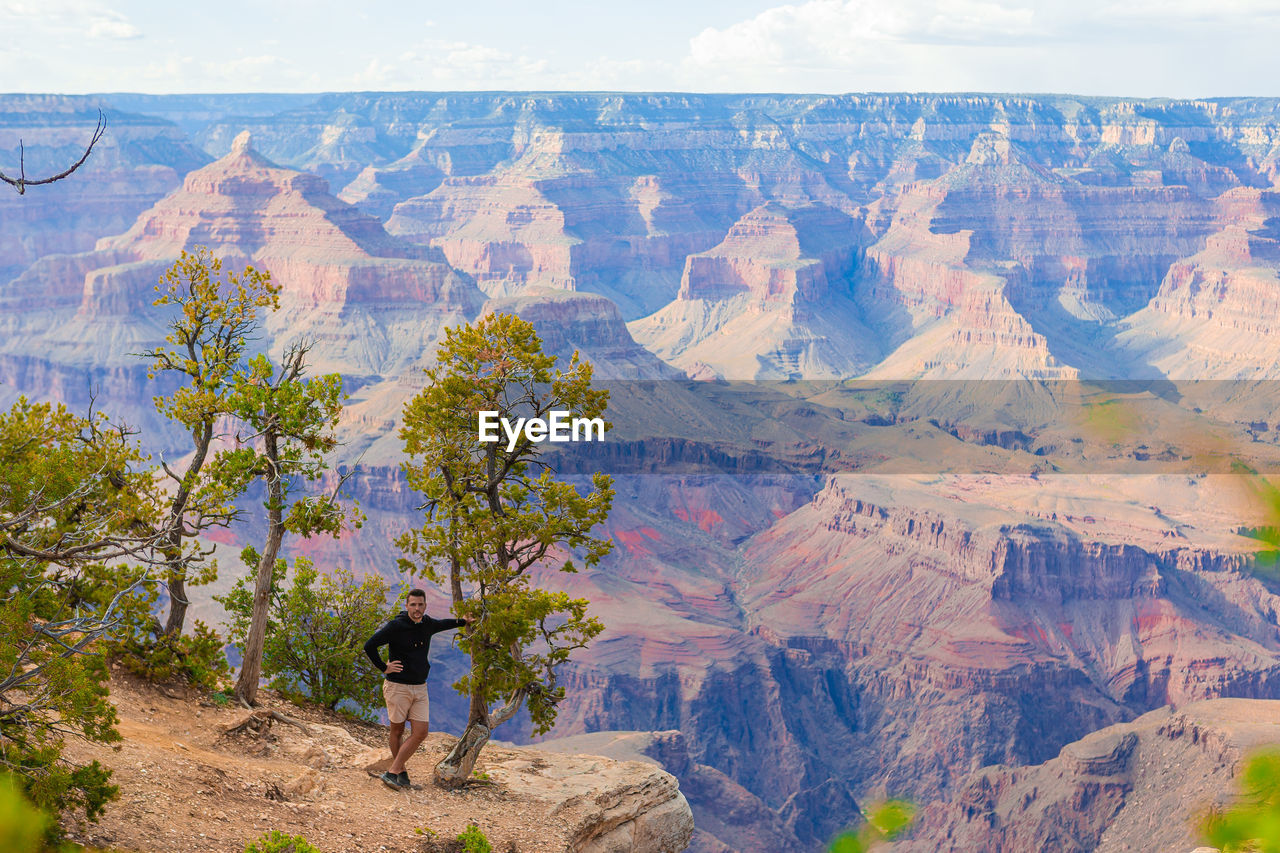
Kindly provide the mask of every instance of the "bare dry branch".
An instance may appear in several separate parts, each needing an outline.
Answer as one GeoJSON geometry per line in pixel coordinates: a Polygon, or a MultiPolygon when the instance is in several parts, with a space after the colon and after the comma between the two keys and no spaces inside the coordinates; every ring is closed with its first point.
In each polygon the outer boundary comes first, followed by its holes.
{"type": "Polygon", "coordinates": [[[19,145],[19,177],[12,178],[0,171],[0,180],[14,187],[20,196],[25,194],[26,187],[44,185],[66,178],[84,164],[96,144],[102,137],[105,132],[106,124],[104,113],[99,109],[98,123],[84,152],[76,162],[68,168],[61,172],[48,178],[36,179],[28,179],[25,174],[25,151],[21,139],[19,145]]]}

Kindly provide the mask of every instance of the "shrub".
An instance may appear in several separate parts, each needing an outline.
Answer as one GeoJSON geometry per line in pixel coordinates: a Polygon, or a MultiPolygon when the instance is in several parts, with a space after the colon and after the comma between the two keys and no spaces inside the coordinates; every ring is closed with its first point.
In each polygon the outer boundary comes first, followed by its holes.
{"type": "MultiPolygon", "coordinates": [[[[371,712],[382,705],[382,674],[371,666],[363,652],[363,643],[386,621],[389,587],[385,580],[373,574],[357,580],[350,571],[342,567],[322,576],[304,556],[295,559],[292,584],[285,588],[286,561],[277,560],[268,612],[268,623],[261,670],[271,686],[293,701],[308,700],[336,711],[338,704],[350,699],[365,719],[372,719],[371,712]]],[[[227,610],[231,640],[242,645],[247,637],[252,611],[253,586],[249,578],[241,578],[226,596],[216,597],[227,610]]],[[[245,562],[253,566],[256,555],[246,548],[245,562]]]]}
{"type": "Polygon", "coordinates": [[[231,671],[224,652],[224,640],[213,630],[197,619],[192,634],[167,635],[157,631],[136,632],[111,642],[113,657],[129,671],[152,682],[164,682],[179,679],[207,691],[217,690],[220,682],[229,677],[231,671]]]}
{"type": "Polygon", "coordinates": [[[257,841],[248,843],[245,848],[245,853],[322,853],[319,849],[312,845],[302,836],[290,836],[277,830],[273,830],[260,837],[257,841]]]}
{"type": "Polygon", "coordinates": [[[465,830],[457,836],[457,840],[462,843],[465,853],[492,853],[492,847],[484,834],[476,824],[469,824],[465,830]]]}
{"type": "MultiPolygon", "coordinates": [[[[109,783],[110,771],[95,762],[80,767],[63,757],[63,743],[69,735],[104,744],[119,740],[116,711],[107,700],[107,669],[102,655],[105,637],[116,628],[123,611],[136,612],[139,571],[118,563],[145,546],[152,516],[150,500],[153,479],[128,429],[113,427],[102,415],[76,416],[63,407],[20,401],[0,414],[0,763],[29,803],[51,815],[72,815],[94,821],[118,791],[109,783]]],[[[48,819],[39,828],[49,845],[62,835],[58,821],[48,819]]]]}

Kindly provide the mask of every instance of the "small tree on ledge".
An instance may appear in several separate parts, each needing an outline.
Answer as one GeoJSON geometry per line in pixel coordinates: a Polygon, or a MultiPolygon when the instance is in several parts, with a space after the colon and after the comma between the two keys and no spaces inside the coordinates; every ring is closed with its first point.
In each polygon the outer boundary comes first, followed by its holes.
{"type": "Polygon", "coordinates": [[[614,495],[610,478],[597,472],[585,496],[572,484],[558,481],[547,464],[537,459],[539,445],[522,434],[508,451],[508,440],[482,444],[478,439],[478,412],[493,411],[513,422],[520,417],[546,418],[551,410],[568,410],[578,417],[603,417],[608,392],[590,388],[591,366],[574,355],[567,371],[554,370],[555,356],[545,355],[532,325],[512,315],[495,314],[470,325],[447,330],[434,367],[427,370],[428,386],[406,404],[401,433],[409,459],[403,466],[408,484],[426,495],[424,527],[407,532],[397,543],[411,559],[401,559],[402,569],[448,585],[456,615],[475,618],[459,641],[471,660],[469,672],[453,686],[471,697],[467,728],[452,752],[436,768],[436,781],[449,787],[465,784],[494,727],[512,718],[526,701],[537,734],[550,730],[565,689],[556,685],[556,668],[603,630],[602,623],[586,614],[587,600],[533,587],[528,572],[545,561],[561,561],[560,571],[577,571],[564,552],[577,551],[586,565],[593,565],[610,550],[612,542],[590,536],[591,529],[606,518],[614,495]]]}

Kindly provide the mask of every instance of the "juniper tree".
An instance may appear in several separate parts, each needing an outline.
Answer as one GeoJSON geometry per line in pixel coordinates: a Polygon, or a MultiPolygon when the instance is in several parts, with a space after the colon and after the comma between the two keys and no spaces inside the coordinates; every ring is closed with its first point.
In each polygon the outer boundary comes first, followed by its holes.
{"type": "Polygon", "coordinates": [[[604,415],[608,392],[591,387],[592,367],[575,353],[566,371],[554,368],[556,357],[544,353],[532,325],[512,315],[495,314],[470,325],[447,330],[425,389],[406,404],[401,432],[408,458],[403,467],[408,484],[426,496],[424,525],[405,534],[398,543],[407,556],[401,567],[447,586],[456,615],[473,617],[458,644],[470,657],[469,672],[453,686],[471,698],[467,728],[454,750],[436,768],[437,781],[449,786],[465,783],[493,728],[511,718],[526,702],[536,733],[550,730],[565,689],[556,683],[556,669],[604,628],[598,620],[587,615],[587,600],[535,587],[529,573],[543,564],[556,564],[564,573],[577,571],[570,554],[576,551],[585,565],[595,565],[612,544],[589,533],[608,516],[613,494],[610,478],[597,472],[583,494],[573,483],[562,481],[538,455],[539,446],[522,435],[509,450],[507,442],[479,443],[478,412],[495,410],[502,418],[545,417],[553,410],[568,410],[587,419],[604,415]]]}
{"type": "MultiPolygon", "coordinates": [[[[269,588],[266,629],[260,670],[274,688],[295,701],[308,701],[333,709],[350,702],[358,714],[367,717],[382,704],[382,675],[363,660],[362,643],[383,624],[390,586],[376,573],[358,579],[348,570],[340,567],[322,576],[306,557],[295,558],[290,578],[286,579],[286,561],[277,559],[269,588]]],[[[256,581],[241,577],[226,596],[216,597],[227,610],[229,637],[244,644],[254,613],[256,581]]]]}
{"type": "Polygon", "coordinates": [[[144,457],[124,429],[112,428],[101,415],[77,416],[61,406],[21,401],[0,416],[0,623],[0,770],[14,774],[30,800],[53,813],[79,810],[93,820],[117,791],[109,782],[110,771],[95,762],[78,767],[63,759],[63,742],[68,735],[107,742],[119,739],[114,708],[107,702],[106,671],[100,643],[142,599],[134,594],[145,572],[118,561],[145,562],[154,537],[154,480],[144,457]]]}
{"type": "Polygon", "coordinates": [[[170,601],[163,633],[170,637],[181,633],[188,605],[186,582],[209,582],[216,576],[216,565],[194,541],[205,529],[229,525],[237,514],[233,501],[244,491],[249,478],[234,447],[218,448],[219,423],[234,413],[233,396],[245,369],[244,355],[260,309],[277,307],[279,286],[273,283],[269,273],[249,266],[240,272],[228,269],[206,247],[198,247],[193,254],[185,251],[161,279],[155,305],[178,309],[169,322],[166,345],[142,353],[151,360],[149,377],[165,371],[179,375],[184,384],[170,395],[155,397],[156,410],[190,434],[190,453],[177,469],[161,461],[170,486],[159,542],[170,601]],[[200,572],[191,578],[188,573],[198,566],[200,572]]]}
{"type": "Polygon", "coordinates": [[[263,650],[277,557],[286,531],[306,537],[323,532],[337,536],[346,517],[336,500],[336,494],[297,497],[295,493],[300,481],[316,481],[327,469],[325,455],[337,445],[333,432],[342,409],[342,381],[337,373],[306,379],[307,344],[295,344],[287,350],[278,371],[266,356],[257,356],[237,378],[229,409],[251,433],[237,436],[237,444],[246,443],[226,455],[222,470],[227,477],[262,479],[266,493],[267,532],[261,551],[246,548],[245,561],[256,568],[254,591],[247,630],[244,634],[243,661],[234,692],[247,704],[254,704],[262,668],[263,650]]]}

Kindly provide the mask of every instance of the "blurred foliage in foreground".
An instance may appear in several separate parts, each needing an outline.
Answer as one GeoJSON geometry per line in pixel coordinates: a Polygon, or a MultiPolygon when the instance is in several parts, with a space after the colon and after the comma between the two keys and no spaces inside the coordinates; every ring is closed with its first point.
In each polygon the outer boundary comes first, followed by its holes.
{"type": "Polygon", "coordinates": [[[908,828],[914,817],[916,808],[911,802],[900,799],[891,799],[871,807],[865,824],[857,830],[842,833],[832,840],[828,848],[828,853],[864,853],[880,842],[893,840],[908,828]]]}
{"type": "Polygon", "coordinates": [[[1206,842],[1228,853],[1239,851],[1255,851],[1259,853],[1280,853],[1280,751],[1274,748],[1255,755],[1247,764],[1241,778],[1241,796],[1233,807],[1226,811],[1212,810],[1201,822],[1201,834],[1206,842]]]}

